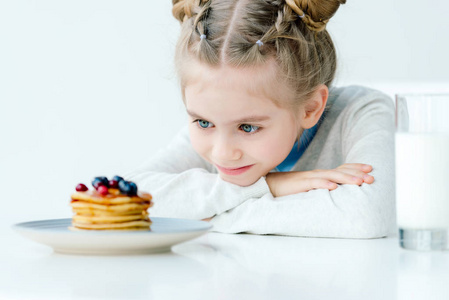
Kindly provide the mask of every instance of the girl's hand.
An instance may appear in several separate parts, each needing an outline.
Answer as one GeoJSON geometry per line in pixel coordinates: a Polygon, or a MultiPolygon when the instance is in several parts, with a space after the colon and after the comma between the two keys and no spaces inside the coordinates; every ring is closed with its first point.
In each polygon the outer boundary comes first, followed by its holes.
{"type": "Polygon", "coordinates": [[[304,192],[314,189],[324,189],[333,190],[337,188],[339,184],[350,184],[361,185],[362,183],[366,183],[370,184],[374,182],[374,177],[366,173],[372,172],[372,166],[364,164],[354,163],[349,163],[330,170],[316,170],[300,172],[282,172],[268,173],[266,176],[266,181],[269,186],[270,190],[274,197],[278,197],[288,195],[304,192]]]}

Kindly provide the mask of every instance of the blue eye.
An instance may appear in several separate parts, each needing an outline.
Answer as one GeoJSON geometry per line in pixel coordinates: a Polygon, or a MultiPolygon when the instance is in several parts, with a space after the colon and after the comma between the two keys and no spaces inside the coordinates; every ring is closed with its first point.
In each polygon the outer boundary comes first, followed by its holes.
{"type": "Polygon", "coordinates": [[[212,123],[209,122],[204,120],[197,120],[197,124],[202,128],[207,128],[212,127],[212,123]]]}
{"type": "Polygon", "coordinates": [[[260,128],[257,126],[255,126],[247,124],[244,124],[240,126],[243,131],[247,133],[251,133],[255,132],[260,128]]]}

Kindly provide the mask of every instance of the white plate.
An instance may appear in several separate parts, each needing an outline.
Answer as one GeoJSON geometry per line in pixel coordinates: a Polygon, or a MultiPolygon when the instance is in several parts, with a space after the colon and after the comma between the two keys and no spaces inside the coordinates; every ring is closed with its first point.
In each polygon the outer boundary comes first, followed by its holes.
{"type": "Polygon", "coordinates": [[[71,225],[71,219],[60,219],[36,221],[15,224],[13,228],[22,235],[39,243],[44,244],[53,248],[55,252],[75,254],[104,254],[108,255],[125,254],[135,254],[156,253],[170,251],[171,246],[197,237],[208,231],[212,227],[208,222],[183,219],[151,217],[152,222],[151,227],[151,231],[95,231],[88,230],[84,231],[72,231],[67,228],[71,225]]]}

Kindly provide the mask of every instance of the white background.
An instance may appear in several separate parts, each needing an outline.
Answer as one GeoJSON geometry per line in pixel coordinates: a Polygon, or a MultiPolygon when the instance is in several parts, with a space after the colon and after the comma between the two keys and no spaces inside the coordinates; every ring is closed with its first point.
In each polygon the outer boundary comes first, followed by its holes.
{"type": "MultiPolygon", "coordinates": [[[[165,145],[186,121],[173,66],[174,47],[179,33],[179,24],[171,15],[171,1],[150,1],[84,0],[72,1],[50,0],[0,0],[0,217],[2,224],[38,219],[71,217],[69,197],[78,182],[89,184],[93,176],[122,174],[148,159],[156,150],[165,145]]],[[[381,89],[390,95],[404,91],[425,92],[449,92],[448,32],[449,26],[449,2],[441,0],[420,1],[400,0],[347,0],[327,26],[334,39],[340,59],[336,85],[362,84],[381,89]]]]}

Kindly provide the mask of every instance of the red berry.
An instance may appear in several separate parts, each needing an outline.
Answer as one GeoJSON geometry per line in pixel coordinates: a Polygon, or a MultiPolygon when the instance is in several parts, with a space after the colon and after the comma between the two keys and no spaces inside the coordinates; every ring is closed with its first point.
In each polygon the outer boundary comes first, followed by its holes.
{"type": "Polygon", "coordinates": [[[114,188],[117,189],[118,187],[118,181],[114,180],[110,180],[109,182],[109,186],[110,188],[114,188]]]}
{"type": "Polygon", "coordinates": [[[89,189],[83,184],[81,183],[76,186],[76,191],[83,192],[83,191],[87,191],[89,189]]]}
{"type": "Polygon", "coordinates": [[[105,186],[102,185],[98,187],[97,191],[102,195],[107,195],[108,193],[108,188],[105,186]]]}

